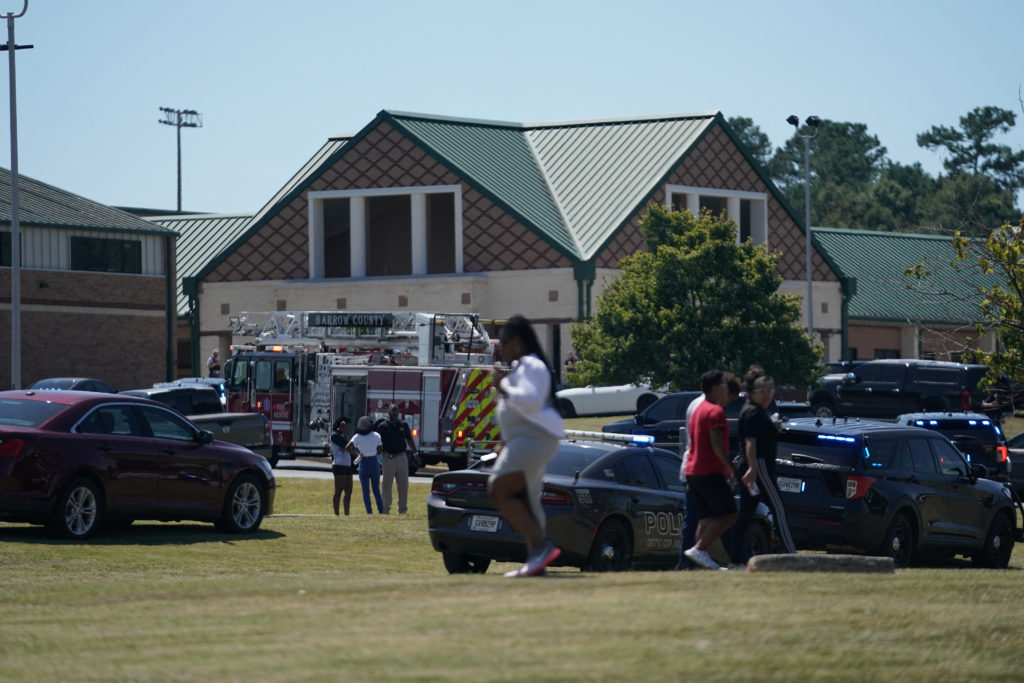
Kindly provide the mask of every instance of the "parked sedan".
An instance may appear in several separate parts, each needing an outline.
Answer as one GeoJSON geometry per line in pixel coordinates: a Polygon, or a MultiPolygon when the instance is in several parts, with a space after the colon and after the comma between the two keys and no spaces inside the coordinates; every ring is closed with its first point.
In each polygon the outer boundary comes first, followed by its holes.
{"type": "Polygon", "coordinates": [[[110,386],[101,380],[92,378],[76,377],[58,377],[39,380],[28,387],[28,389],[39,390],[69,390],[112,393],[117,393],[110,386]]]}
{"type": "Polygon", "coordinates": [[[600,385],[593,385],[563,389],[556,393],[556,406],[563,417],[612,415],[631,414],[642,411],[657,400],[664,392],[654,390],[648,385],[625,384],[612,386],[600,385]]]}
{"type": "Polygon", "coordinates": [[[24,390],[0,392],[0,521],[45,524],[55,535],[84,540],[106,522],[125,524],[137,519],[211,521],[221,530],[239,533],[256,531],[265,515],[272,512],[276,481],[265,458],[239,446],[213,440],[213,434],[199,428],[165,405],[143,398],[76,391],[45,391],[24,390]]]}
{"type": "MultiPolygon", "coordinates": [[[[634,568],[674,568],[679,558],[680,530],[685,508],[685,490],[679,479],[680,455],[661,449],[609,443],[563,441],[545,473],[542,500],[547,518],[546,532],[563,551],[554,564],[592,571],[618,571],[634,568]]],[[[435,475],[428,501],[429,538],[450,573],[485,573],[492,560],[523,562],[526,552],[524,540],[497,511],[487,494],[488,461],[482,460],[469,469],[435,475]]],[[[767,508],[761,504],[750,533],[754,554],[768,552],[771,545],[771,518],[767,508]]],[[[717,556],[721,561],[728,562],[719,546],[717,556]]]]}

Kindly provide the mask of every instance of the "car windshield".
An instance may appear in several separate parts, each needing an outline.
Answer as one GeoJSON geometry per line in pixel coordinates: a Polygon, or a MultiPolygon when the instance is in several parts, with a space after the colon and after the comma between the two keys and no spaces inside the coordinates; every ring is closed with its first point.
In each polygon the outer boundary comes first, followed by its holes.
{"type": "Polygon", "coordinates": [[[1,399],[0,404],[0,424],[7,425],[29,427],[37,427],[67,407],[66,405],[48,402],[17,399],[1,399]]]}
{"type": "Polygon", "coordinates": [[[581,444],[570,444],[561,446],[556,456],[549,463],[545,472],[549,474],[573,476],[578,472],[583,470],[595,460],[609,452],[605,449],[581,444]]]}
{"type": "Polygon", "coordinates": [[[70,389],[74,381],[74,380],[70,378],[58,379],[42,380],[34,383],[28,388],[31,389],[58,390],[65,390],[70,389]]]}

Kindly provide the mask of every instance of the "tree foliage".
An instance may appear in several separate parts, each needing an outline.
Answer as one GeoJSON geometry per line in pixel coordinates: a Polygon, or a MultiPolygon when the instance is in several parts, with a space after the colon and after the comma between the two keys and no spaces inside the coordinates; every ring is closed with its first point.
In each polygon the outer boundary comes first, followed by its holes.
{"type": "Polygon", "coordinates": [[[750,118],[742,117],[732,117],[727,120],[729,125],[747,148],[750,153],[759,164],[766,167],[770,161],[772,154],[772,147],[770,139],[750,118]]]}
{"type": "Polygon", "coordinates": [[[917,136],[919,146],[932,150],[945,150],[946,154],[943,164],[950,176],[969,174],[974,176],[983,175],[991,179],[1002,189],[1013,191],[1024,187],[1024,151],[1015,152],[1007,145],[995,144],[992,140],[997,134],[1009,132],[1016,122],[1016,114],[1012,111],[993,106],[977,107],[960,118],[960,127],[935,126],[917,136]]]}
{"type": "Polygon", "coordinates": [[[645,382],[677,388],[696,386],[703,371],[716,368],[742,373],[753,363],[760,363],[779,383],[805,385],[816,379],[822,348],[812,342],[798,325],[800,314],[799,298],[777,292],[781,279],[776,270],[777,257],[749,240],[737,246],[735,223],[704,211],[699,217],[651,204],[641,224],[649,251],[638,252],[620,262],[620,273],[599,298],[595,317],[573,327],[572,337],[578,360],[573,374],[576,384],[645,382]]]}

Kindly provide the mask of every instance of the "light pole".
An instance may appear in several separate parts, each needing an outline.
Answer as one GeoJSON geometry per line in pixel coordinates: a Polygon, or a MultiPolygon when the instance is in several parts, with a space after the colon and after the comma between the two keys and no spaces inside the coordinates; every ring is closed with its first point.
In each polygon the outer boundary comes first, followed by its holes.
{"type": "Polygon", "coordinates": [[[805,261],[807,288],[807,325],[808,335],[812,337],[814,333],[813,320],[812,266],[811,231],[809,154],[810,141],[817,137],[820,123],[819,117],[811,115],[804,122],[813,128],[813,133],[809,135],[799,133],[799,120],[796,115],[792,115],[787,118],[787,122],[794,126],[797,131],[796,135],[803,140],[804,150],[805,196],[805,261]]]}
{"type": "Polygon", "coordinates": [[[33,46],[16,46],[14,35],[14,20],[27,12],[28,0],[24,0],[23,10],[19,13],[10,12],[2,15],[7,21],[8,35],[7,44],[1,49],[6,49],[9,54],[10,110],[11,156],[11,339],[11,389],[21,389],[21,372],[20,265],[21,265],[18,180],[17,123],[15,53],[17,49],[27,49],[33,46]]]}
{"type": "Polygon", "coordinates": [[[162,124],[175,126],[177,130],[177,212],[181,212],[182,204],[181,197],[182,193],[181,170],[181,139],[180,135],[182,127],[202,128],[202,115],[194,110],[177,110],[165,107],[160,107],[160,111],[164,113],[164,118],[158,121],[162,124]]]}

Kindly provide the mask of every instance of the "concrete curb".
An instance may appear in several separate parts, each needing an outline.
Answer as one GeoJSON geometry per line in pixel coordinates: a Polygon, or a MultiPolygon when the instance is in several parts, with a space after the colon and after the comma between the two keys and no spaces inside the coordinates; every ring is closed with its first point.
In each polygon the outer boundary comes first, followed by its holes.
{"type": "Polygon", "coordinates": [[[895,573],[895,561],[889,557],[829,554],[777,554],[773,555],[756,555],[747,562],[747,572],[818,572],[841,573],[895,573]]]}

